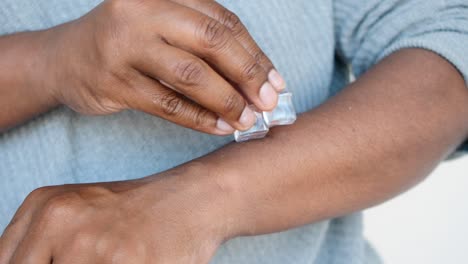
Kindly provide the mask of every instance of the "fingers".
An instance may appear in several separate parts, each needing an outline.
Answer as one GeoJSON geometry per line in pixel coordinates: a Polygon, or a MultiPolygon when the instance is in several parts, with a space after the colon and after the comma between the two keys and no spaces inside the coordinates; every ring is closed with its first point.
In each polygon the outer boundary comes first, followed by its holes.
{"type": "Polygon", "coordinates": [[[16,218],[16,215],[12,221],[5,230],[0,239],[0,264],[6,264],[10,263],[10,260],[14,254],[16,249],[27,232],[30,220],[28,217],[16,218]]]}
{"type": "Polygon", "coordinates": [[[225,77],[229,80],[235,83],[247,99],[254,104],[261,110],[271,110],[276,106],[278,98],[277,92],[268,81],[268,72],[257,61],[234,37],[228,28],[216,20],[185,6],[180,6],[177,12],[171,15],[174,20],[164,22],[161,34],[168,43],[198,56],[206,61],[225,77]],[[171,26],[174,22],[177,21],[177,27],[171,26]]]}
{"type": "MultiPolygon", "coordinates": [[[[255,121],[254,115],[248,116],[247,117],[242,115],[247,106],[246,102],[242,95],[220,76],[208,65],[204,61],[189,53],[171,46],[163,44],[153,50],[147,49],[149,53],[145,58],[138,62],[135,67],[149,75],[155,79],[160,80],[181,94],[189,98],[208,110],[215,113],[219,116],[234,128],[244,130],[250,128],[255,121]]],[[[184,98],[171,93],[163,96],[169,96],[172,103],[185,101],[184,98]]],[[[198,106],[192,104],[192,108],[198,106]]]]}
{"type": "Polygon", "coordinates": [[[248,31],[237,15],[227,9],[215,1],[211,0],[199,0],[195,1],[191,0],[173,0],[173,1],[191,8],[209,16],[218,21],[225,26],[230,29],[231,32],[236,39],[244,48],[264,69],[268,74],[268,80],[278,92],[284,90],[286,86],[284,79],[278,72],[271,61],[260,48],[248,31]]]}
{"type": "Polygon", "coordinates": [[[50,264],[52,259],[52,253],[49,246],[49,240],[44,238],[42,234],[43,230],[37,228],[33,225],[28,232],[16,249],[13,255],[11,260],[6,263],[15,264],[50,264]]]}
{"type": "MultiPolygon", "coordinates": [[[[159,116],[167,120],[178,124],[182,126],[206,133],[218,135],[227,135],[234,132],[234,128],[227,123],[215,113],[204,108],[190,100],[183,95],[163,85],[159,82],[153,79],[142,76],[135,82],[133,92],[128,94],[127,99],[130,108],[142,111],[152,115],[159,116]]],[[[241,118],[250,118],[249,113],[245,114],[241,118]]],[[[244,123],[255,123],[255,120],[248,120],[244,123]]]]}
{"type": "MultiPolygon", "coordinates": [[[[25,245],[32,220],[34,213],[43,200],[52,194],[48,188],[39,188],[30,193],[21,206],[20,206],[12,220],[0,238],[0,264],[6,264],[13,263],[12,258],[17,255],[18,248],[22,248],[20,252],[24,251],[28,249],[25,245]]],[[[42,263],[40,262],[23,262],[26,263],[42,263]]],[[[22,261],[17,263],[23,263],[22,261]]]]}
{"type": "MultiPolygon", "coordinates": [[[[32,215],[30,208],[32,205],[28,202],[25,201],[19,208],[11,221],[4,231],[0,238],[0,264],[8,264],[18,246],[27,232],[31,221],[32,215]]],[[[31,196],[32,197],[37,197],[40,191],[36,190],[28,196],[27,200],[32,200],[31,196]]]]}

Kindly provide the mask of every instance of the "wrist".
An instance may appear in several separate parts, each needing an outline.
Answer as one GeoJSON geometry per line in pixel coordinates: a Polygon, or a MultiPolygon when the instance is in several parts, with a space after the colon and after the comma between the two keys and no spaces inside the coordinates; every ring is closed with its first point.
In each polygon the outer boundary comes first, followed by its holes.
{"type": "Polygon", "coordinates": [[[146,183],[154,194],[154,189],[166,188],[170,188],[171,194],[175,194],[177,202],[171,201],[177,209],[185,208],[192,213],[189,215],[191,223],[196,223],[197,228],[204,229],[205,239],[210,239],[217,244],[220,244],[239,235],[244,235],[243,230],[244,214],[242,196],[237,187],[236,178],[234,174],[218,167],[195,161],[157,175],[148,177],[141,180],[146,183]]]}
{"type": "Polygon", "coordinates": [[[47,55],[49,47],[46,31],[29,32],[18,33],[11,35],[0,37],[0,50],[2,59],[0,61],[0,94],[2,94],[0,105],[0,131],[11,128],[26,121],[31,118],[47,111],[55,107],[59,104],[49,83],[50,69],[47,55]]]}
{"type": "Polygon", "coordinates": [[[30,95],[46,108],[49,109],[59,105],[56,95],[56,87],[54,87],[52,79],[56,66],[51,64],[51,59],[56,51],[54,42],[52,37],[53,33],[51,28],[47,30],[21,33],[13,37],[18,38],[17,43],[22,43],[18,45],[19,50],[18,51],[24,59],[21,68],[21,76],[17,76],[22,79],[22,83],[25,88],[30,91],[30,95]]]}
{"type": "Polygon", "coordinates": [[[49,103],[55,106],[66,103],[63,98],[64,90],[73,85],[73,78],[70,78],[70,73],[76,74],[81,72],[84,68],[73,68],[73,66],[80,58],[84,58],[86,54],[76,54],[81,50],[77,48],[87,49],[80,46],[80,38],[84,36],[80,26],[79,20],[75,20],[45,30],[26,33],[24,34],[31,34],[31,48],[34,53],[30,55],[31,60],[27,68],[28,85],[34,88],[34,92],[45,97],[49,103]]]}
{"type": "Polygon", "coordinates": [[[37,52],[35,58],[35,68],[44,69],[41,71],[33,71],[30,75],[37,88],[48,97],[49,101],[56,105],[62,104],[61,96],[63,88],[70,84],[65,82],[64,73],[68,67],[67,63],[72,63],[71,57],[73,53],[69,51],[69,45],[71,44],[66,41],[70,25],[74,22],[69,22],[37,33],[41,35],[37,38],[37,52]],[[68,62],[65,58],[69,59],[68,62]]]}
{"type": "Polygon", "coordinates": [[[207,206],[211,221],[209,224],[215,224],[220,232],[222,241],[226,241],[239,236],[252,234],[251,227],[247,222],[251,215],[251,208],[242,189],[241,185],[244,179],[239,175],[241,175],[236,169],[227,167],[220,163],[212,163],[201,161],[196,161],[188,164],[189,175],[197,175],[202,176],[197,179],[196,177],[191,178],[196,182],[197,187],[205,197],[205,200],[201,202],[207,206]]]}

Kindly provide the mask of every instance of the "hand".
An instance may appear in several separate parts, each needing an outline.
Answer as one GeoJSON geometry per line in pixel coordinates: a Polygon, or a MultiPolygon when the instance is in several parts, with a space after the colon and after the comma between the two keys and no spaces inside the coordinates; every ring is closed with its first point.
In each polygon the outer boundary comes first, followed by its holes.
{"type": "Polygon", "coordinates": [[[78,185],[70,185],[41,188],[31,193],[23,203],[0,239],[0,264],[32,263],[37,264],[89,264],[166,263],[199,264],[208,263],[218,247],[227,237],[227,229],[222,220],[228,218],[226,207],[222,206],[224,201],[218,197],[219,188],[205,189],[213,184],[206,184],[204,180],[207,171],[196,168],[192,169],[176,170],[146,179],[135,181],[78,185]]]}
{"type": "Polygon", "coordinates": [[[224,135],[232,133],[235,129],[246,130],[255,123],[255,115],[246,105],[252,103],[261,110],[272,110],[277,104],[277,92],[285,87],[284,81],[235,15],[214,1],[208,0],[155,0],[151,1],[135,0],[107,0],[82,18],[50,30],[51,34],[49,64],[53,73],[48,84],[58,101],[81,113],[88,114],[108,114],[127,109],[135,109],[167,119],[180,125],[211,134],[224,135]]]}

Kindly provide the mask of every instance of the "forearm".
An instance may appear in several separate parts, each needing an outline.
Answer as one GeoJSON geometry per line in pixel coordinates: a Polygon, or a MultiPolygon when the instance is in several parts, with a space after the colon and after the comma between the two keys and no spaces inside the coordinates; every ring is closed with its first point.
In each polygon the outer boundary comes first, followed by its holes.
{"type": "Polygon", "coordinates": [[[58,105],[58,103],[54,98],[53,94],[46,82],[53,70],[49,63],[48,53],[51,49],[50,35],[48,31],[42,31],[38,32],[28,32],[0,37],[0,132],[27,120],[58,105]]]}
{"type": "Polygon", "coordinates": [[[275,232],[313,222],[342,215],[374,205],[398,194],[420,181],[467,136],[468,128],[468,92],[460,75],[450,64],[435,54],[420,50],[404,50],[389,57],[341,93],[318,108],[301,116],[296,124],[289,127],[275,128],[267,139],[240,144],[234,144],[201,159],[201,163],[207,164],[219,173],[213,173],[210,180],[220,186],[227,201],[233,220],[233,235],[275,232]]]}

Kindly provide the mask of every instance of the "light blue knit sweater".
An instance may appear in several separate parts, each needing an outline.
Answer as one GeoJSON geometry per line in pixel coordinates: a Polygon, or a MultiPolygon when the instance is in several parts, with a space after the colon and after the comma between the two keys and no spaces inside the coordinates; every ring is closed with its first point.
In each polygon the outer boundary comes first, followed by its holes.
{"type": "MultiPolygon", "coordinates": [[[[434,51],[453,63],[468,81],[468,0],[458,0],[283,0],[225,0],[220,2],[239,15],[259,44],[275,63],[294,93],[294,102],[299,112],[309,111],[343,88],[347,81],[347,64],[351,64],[357,77],[390,53],[406,47],[419,47],[434,51]]],[[[7,224],[17,207],[31,190],[40,186],[66,183],[122,180],[140,177],[162,171],[217,149],[231,141],[232,137],[222,138],[201,134],[144,114],[130,111],[111,116],[97,117],[81,116],[65,108],[61,108],[0,136],[0,230],[7,224]]],[[[281,233],[262,236],[236,239],[225,244],[218,252],[212,263],[379,263],[378,259],[363,238],[361,214],[357,213],[349,216],[313,224],[281,233]]],[[[47,28],[81,16],[100,2],[99,0],[2,0],[0,7],[0,34],[47,28]]]]}

